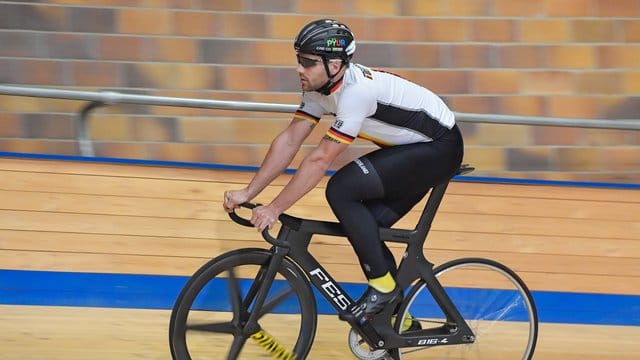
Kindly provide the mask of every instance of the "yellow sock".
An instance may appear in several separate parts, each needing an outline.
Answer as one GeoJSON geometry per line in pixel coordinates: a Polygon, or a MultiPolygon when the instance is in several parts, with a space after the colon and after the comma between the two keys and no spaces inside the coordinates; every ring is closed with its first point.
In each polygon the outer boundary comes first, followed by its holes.
{"type": "MultiPolygon", "coordinates": [[[[413,317],[411,314],[407,314],[404,319],[402,324],[401,331],[406,331],[410,328],[413,323],[413,317]]],[[[397,319],[397,315],[393,314],[395,315],[392,315],[392,326],[394,326],[397,319]]]]}
{"type": "Polygon", "coordinates": [[[368,283],[370,286],[383,293],[388,293],[394,290],[396,286],[396,282],[390,272],[387,272],[384,276],[372,279],[369,279],[368,283]]]}

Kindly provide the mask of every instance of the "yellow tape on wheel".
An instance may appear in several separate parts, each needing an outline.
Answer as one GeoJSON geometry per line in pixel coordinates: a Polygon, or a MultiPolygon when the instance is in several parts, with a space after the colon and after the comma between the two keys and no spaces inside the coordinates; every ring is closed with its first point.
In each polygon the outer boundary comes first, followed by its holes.
{"type": "Polygon", "coordinates": [[[261,330],[251,335],[251,338],[257,342],[260,346],[270,353],[271,353],[274,359],[287,360],[294,360],[296,359],[295,355],[287,349],[274,338],[264,330],[261,330]]]}

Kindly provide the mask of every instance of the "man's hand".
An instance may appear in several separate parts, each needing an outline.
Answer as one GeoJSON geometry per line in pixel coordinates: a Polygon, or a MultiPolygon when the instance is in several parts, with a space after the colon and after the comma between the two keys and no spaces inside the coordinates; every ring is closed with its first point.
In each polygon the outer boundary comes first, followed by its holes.
{"type": "Polygon", "coordinates": [[[271,205],[264,206],[258,206],[252,210],[252,214],[251,223],[255,226],[257,230],[261,232],[266,228],[271,229],[277,220],[281,212],[276,209],[271,205]]]}
{"type": "Polygon", "coordinates": [[[226,212],[231,212],[240,206],[240,204],[244,203],[250,200],[247,189],[238,190],[233,190],[225,191],[224,196],[223,207],[226,212]]]}

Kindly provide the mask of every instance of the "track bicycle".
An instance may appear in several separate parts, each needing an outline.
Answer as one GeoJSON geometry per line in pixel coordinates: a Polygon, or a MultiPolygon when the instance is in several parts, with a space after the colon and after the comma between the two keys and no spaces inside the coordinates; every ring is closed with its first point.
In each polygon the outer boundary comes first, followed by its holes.
{"type": "MultiPolygon", "coordinates": [[[[428,232],[450,181],[446,181],[431,189],[426,205],[414,230],[380,228],[381,240],[389,242],[406,244],[406,248],[395,277],[404,294],[403,298],[389,304],[379,313],[369,318],[360,317],[354,300],[308,250],[313,235],[345,236],[339,223],[306,219],[283,214],[279,218],[281,226],[275,239],[266,228],[262,233],[263,238],[272,245],[270,249],[244,248],[221,254],[203,265],[186,283],[176,301],[171,314],[169,334],[171,353],[174,359],[251,359],[268,356],[280,359],[304,359],[308,357],[318,325],[316,298],[312,284],[351,328],[348,338],[349,347],[356,358],[364,360],[395,359],[531,359],[537,342],[538,320],[534,299],[522,279],[508,267],[493,260],[478,258],[463,258],[450,261],[435,267],[424,256],[423,248],[428,232]]],[[[228,215],[238,224],[252,226],[248,219],[241,217],[234,211],[228,215]]],[[[456,175],[469,173],[473,168],[463,164],[456,175]]],[[[246,203],[243,207],[252,208],[257,205],[246,203]]]]}

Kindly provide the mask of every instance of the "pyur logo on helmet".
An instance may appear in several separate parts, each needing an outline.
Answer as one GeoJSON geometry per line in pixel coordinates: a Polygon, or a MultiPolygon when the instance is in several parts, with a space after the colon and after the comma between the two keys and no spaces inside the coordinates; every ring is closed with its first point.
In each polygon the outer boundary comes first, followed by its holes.
{"type": "Polygon", "coordinates": [[[356,46],[353,34],[349,28],[344,24],[332,19],[320,19],[312,22],[304,26],[296,37],[294,43],[294,48],[297,54],[304,53],[320,56],[326,73],[328,78],[324,85],[315,90],[325,95],[329,94],[333,85],[340,81],[336,77],[342,68],[346,66],[350,61],[355,51],[356,46]],[[342,60],[339,70],[332,74],[329,68],[329,60],[338,59],[342,60]]]}
{"type": "Polygon", "coordinates": [[[306,25],[301,29],[294,42],[294,48],[296,52],[301,53],[314,54],[322,57],[325,61],[329,59],[341,59],[347,64],[354,54],[356,46],[353,34],[349,28],[344,24],[332,19],[320,19],[312,22],[306,25]]]}

